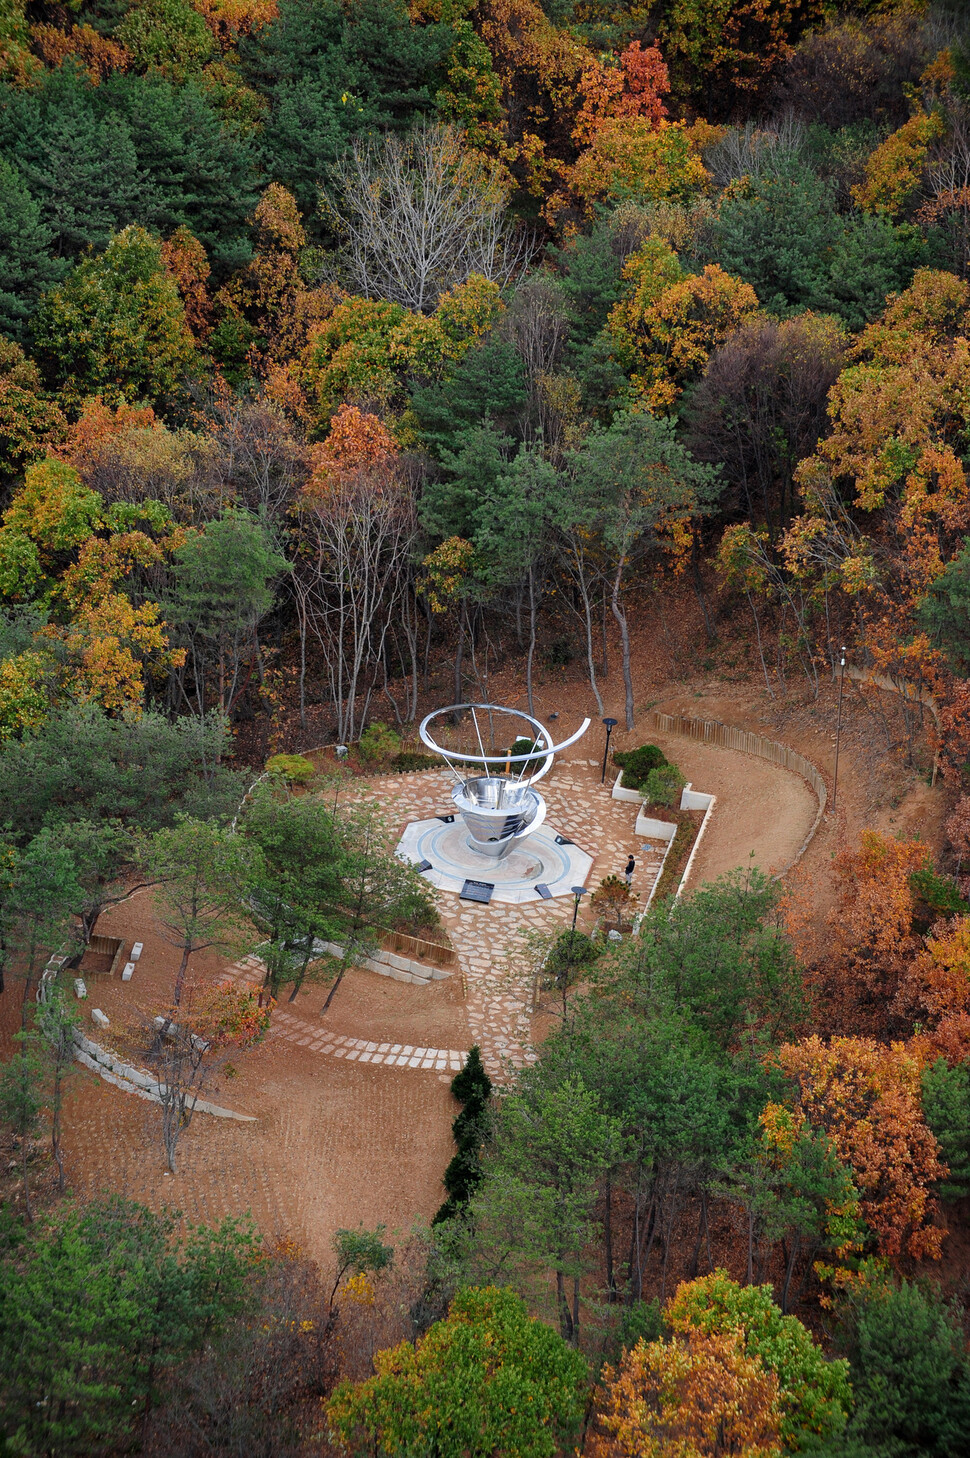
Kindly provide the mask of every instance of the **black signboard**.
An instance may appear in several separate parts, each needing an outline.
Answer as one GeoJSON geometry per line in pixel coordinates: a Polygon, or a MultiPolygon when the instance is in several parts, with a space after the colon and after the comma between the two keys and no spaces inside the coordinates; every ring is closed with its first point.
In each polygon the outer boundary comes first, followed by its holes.
{"type": "Polygon", "coordinates": [[[535,890],[543,900],[552,899],[552,894],[548,886],[544,883],[537,883],[534,888],[535,890]]]}
{"type": "Polygon", "coordinates": [[[487,905],[489,903],[494,890],[494,884],[471,880],[465,880],[459,898],[487,905]]]}

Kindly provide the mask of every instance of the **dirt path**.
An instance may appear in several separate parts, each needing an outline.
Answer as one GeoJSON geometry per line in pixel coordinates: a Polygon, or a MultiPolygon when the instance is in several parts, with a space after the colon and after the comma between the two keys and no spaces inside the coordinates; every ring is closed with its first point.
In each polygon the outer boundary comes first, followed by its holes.
{"type": "Polygon", "coordinates": [[[735,868],[752,864],[769,873],[779,871],[793,859],[818,813],[815,795],[804,780],[784,768],[732,750],[698,743],[683,736],[651,731],[650,737],[699,790],[716,795],[717,804],[694,863],[689,886],[696,887],[735,868]]]}

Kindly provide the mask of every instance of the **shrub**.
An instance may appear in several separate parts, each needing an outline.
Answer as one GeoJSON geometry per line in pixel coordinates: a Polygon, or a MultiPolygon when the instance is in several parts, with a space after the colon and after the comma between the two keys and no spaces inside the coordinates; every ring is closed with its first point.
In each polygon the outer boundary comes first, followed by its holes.
{"type": "Polygon", "coordinates": [[[451,1082],[451,1093],[464,1106],[452,1123],[452,1132],[457,1151],[445,1170],[443,1181],[448,1197],[436,1213],[433,1223],[438,1224],[453,1217],[466,1204],[481,1182],[482,1172],[481,1150],[488,1133],[488,1105],[493,1087],[482,1063],[479,1048],[475,1045],[470,1050],[463,1068],[451,1082]]]}
{"type": "Polygon", "coordinates": [[[430,892],[425,892],[419,886],[400,895],[394,926],[395,931],[414,935],[426,930],[430,931],[439,927],[442,922],[430,892]]]}
{"type": "Polygon", "coordinates": [[[567,637],[561,636],[554,639],[548,646],[542,655],[546,665],[553,668],[567,666],[576,657],[576,651],[572,640],[567,637]]]}
{"type": "Polygon", "coordinates": [[[686,783],[686,778],[674,765],[666,764],[650,771],[646,778],[644,789],[649,800],[652,804],[670,807],[679,801],[683,789],[686,783]]]}
{"type": "Polygon", "coordinates": [[[438,757],[418,751],[404,750],[394,755],[390,763],[391,769],[398,773],[405,773],[415,771],[422,771],[440,768],[442,762],[438,757]]]}
{"type": "Polygon", "coordinates": [[[401,751],[401,737],[384,723],[375,720],[361,736],[358,747],[360,756],[365,764],[381,767],[389,765],[401,751]]]}
{"type": "MultiPolygon", "coordinates": [[[[541,768],[544,761],[544,755],[531,759],[512,764],[510,768],[512,774],[520,775],[524,778],[535,773],[541,768]]],[[[515,740],[510,749],[510,755],[526,754],[537,747],[537,742],[527,737],[520,737],[515,740]]]]}
{"type": "Polygon", "coordinates": [[[567,929],[557,937],[543,965],[543,985],[546,989],[557,988],[561,991],[569,987],[585,973],[602,953],[603,948],[582,931],[567,929]]]}
{"type": "Polygon", "coordinates": [[[633,894],[627,882],[614,874],[603,879],[591,898],[591,904],[597,912],[616,919],[617,928],[621,925],[624,913],[634,900],[633,894]]]}
{"type": "Polygon", "coordinates": [[[277,754],[268,759],[266,763],[267,771],[281,776],[291,783],[300,784],[305,784],[315,776],[317,772],[313,763],[303,756],[298,754],[277,754]]]}
{"type": "Polygon", "coordinates": [[[623,772],[623,787],[635,790],[642,789],[650,772],[668,764],[666,757],[658,746],[647,744],[630,751],[616,751],[613,755],[614,762],[623,772]]]}

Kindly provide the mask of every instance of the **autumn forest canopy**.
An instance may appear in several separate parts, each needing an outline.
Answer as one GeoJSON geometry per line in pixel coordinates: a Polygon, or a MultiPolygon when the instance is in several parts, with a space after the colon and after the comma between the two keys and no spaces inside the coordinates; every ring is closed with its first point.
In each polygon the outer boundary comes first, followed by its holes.
{"type": "MultiPolygon", "coordinates": [[[[0,1012],[16,1004],[0,1103],[17,1198],[0,1193],[0,1454],[374,1454],[450,1458],[727,1458],[959,1458],[970,1426],[966,1256],[970,1198],[970,20],[961,0],[858,0],[0,0],[0,1012]],[[239,1218],[200,1226],[113,1195],[77,1200],[67,1191],[60,1116],[80,1016],[64,994],[36,999],[51,954],[89,945],[101,915],[146,890],[181,960],[164,1034],[149,1027],[135,1053],[172,1093],[160,1112],[170,1172],[206,1074],[262,1042],[281,998],[303,990],[319,942],[342,947],[332,987],[384,932],[432,936],[440,920],[426,882],[396,859],[381,814],[348,799],[296,752],[350,745],[356,770],[424,770],[413,723],[433,706],[490,699],[489,675],[512,674],[531,713],[546,673],[632,734],[646,614],[693,614],[697,666],[729,662],[767,705],[792,697],[824,716],[842,658],[904,700],[886,752],[941,802],[939,846],[871,827],[840,841],[825,876],[780,883],[749,867],[650,907],[622,942],[573,930],[521,949],[557,1008],[532,1061],[493,1084],[475,1047],[455,1082],[454,1152],[433,1226],[336,1232],[331,1270],[239,1218]],[[236,955],[255,926],[267,977],[258,995],[227,988],[192,1001],[192,969],[207,950],[236,955]],[[51,1150],[51,1198],[31,1201],[32,1161],[42,1133],[51,1150]]],[[[672,804],[685,778],[655,749],[643,781],[672,804]]]]}

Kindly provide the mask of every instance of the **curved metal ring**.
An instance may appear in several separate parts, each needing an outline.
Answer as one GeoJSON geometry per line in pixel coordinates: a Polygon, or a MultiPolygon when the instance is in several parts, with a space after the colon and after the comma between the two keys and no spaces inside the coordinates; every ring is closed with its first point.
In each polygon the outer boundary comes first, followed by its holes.
{"type": "Polygon", "coordinates": [[[523,763],[541,757],[544,762],[541,768],[527,782],[533,784],[549,772],[555,755],[576,743],[588,729],[591,721],[587,716],[576,732],[560,744],[555,744],[549,731],[541,722],[524,711],[487,703],[466,703],[442,707],[426,715],[419,727],[419,737],[425,747],[442,756],[449,764],[452,759],[461,762],[500,766],[523,763]],[[525,720],[536,732],[536,741],[543,740],[542,747],[537,754],[535,745],[531,750],[517,754],[486,755],[480,751],[466,751],[444,749],[435,742],[426,728],[430,722],[441,715],[460,711],[477,709],[492,713],[499,713],[525,720]]]}

